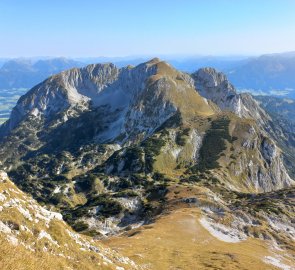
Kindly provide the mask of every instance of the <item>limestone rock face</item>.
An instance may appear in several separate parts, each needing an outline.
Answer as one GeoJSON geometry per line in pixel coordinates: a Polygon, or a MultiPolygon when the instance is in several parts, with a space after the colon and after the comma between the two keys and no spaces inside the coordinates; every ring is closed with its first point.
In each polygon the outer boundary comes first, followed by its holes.
{"type": "Polygon", "coordinates": [[[204,97],[212,101],[218,105],[220,109],[226,111],[230,111],[234,113],[240,117],[253,118],[260,123],[263,124],[270,118],[254,99],[253,99],[251,95],[243,93],[241,94],[237,93],[236,89],[229,81],[225,74],[216,70],[212,68],[203,68],[192,74],[192,78],[194,79],[195,83],[196,90],[204,97]]]}
{"type": "Polygon", "coordinates": [[[225,74],[218,72],[212,68],[203,68],[192,74],[195,84],[197,91],[204,97],[212,101],[218,105],[222,110],[226,110],[231,111],[235,113],[240,116],[242,116],[244,112],[240,97],[237,93],[234,87],[228,80],[225,74]]]}
{"type": "Polygon", "coordinates": [[[262,134],[257,133],[257,127],[255,132],[254,129],[248,131],[244,131],[244,138],[241,142],[240,146],[243,150],[243,154],[237,156],[235,164],[230,166],[230,170],[234,175],[245,179],[244,183],[252,187],[257,192],[268,192],[273,190],[277,190],[294,185],[294,181],[290,177],[283,163],[281,151],[272,140],[262,134]]]}
{"type": "MultiPolygon", "coordinates": [[[[260,107],[258,103],[250,94],[244,93],[239,94],[224,74],[212,68],[203,68],[192,74],[192,78],[194,79],[196,89],[201,95],[217,104],[222,111],[229,111],[244,119],[254,119],[260,130],[257,132],[263,134],[263,138],[260,147],[257,143],[257,136],[253,142],[251,139],[256,132],[252,134],[250,133],[247,140],[243,144],[243,146],[252,148],[254,151],[257,146],[260,151],[260,155],[268,166],[260,166],[258,161],[251,163],[251,167],[248,176],[248,181],[253,184],[254,184],[257,190],[269,191],[275,189],[279,189],[290,185],[295,182],[290,177],[285,167],[281,153],[274,140],[278,139],[277,130],[273,128],[272,120],[270,116],[260,107]],[[272,140],[268,138],[274,138],[272,140]]],[[[234,167],[233,169],[238,171],[236,173],[244,171],[248,168],[249,157],[244,156],[245,161],[240,161],[240,168],[234,167]]]]}

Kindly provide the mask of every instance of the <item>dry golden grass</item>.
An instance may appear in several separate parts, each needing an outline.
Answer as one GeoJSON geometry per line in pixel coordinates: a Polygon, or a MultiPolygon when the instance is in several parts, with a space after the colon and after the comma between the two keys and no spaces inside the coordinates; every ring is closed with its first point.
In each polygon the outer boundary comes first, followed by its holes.
{"type": "Polygon", "coordinates": [[[4,226],[4,229],[0,229],[0,270],[35,270],[44,269],[49,270],[70,269],[77,270],[114,269],[118,266],[123,266],[125,270],[136,268],[131,263],[114,251],[104,246],[99,242],[94,242],[90,237],[82,236],[75,234],[68,225],[59,219],[53,218],[47,222],[40,206],[28,196],[22,192],[10,181],[0,179],[0,189],[1,197],[0,204],[1,208],[0,213],[0,226],[4,226]],[[42,231],[47,233],[47,236],[40,237],[42,231]],[[11,231],[7,232],[6,226],[10,226],[11,231]],[[14,241],[8,240],[14,237],[14,241]]]}
{"type": "Polygon", "coordinates": [[[148,266],[148,269],[162,270],[173,269],[181,269],[185,270],[198,269],[223,269],[232,270],[236,269],[243,270],[249,269],[254,270],[273,270],[278,268],[263,262],[263,257],[271,254],[263,241],[251,239],[237,243],[227,243],[219,240],[212,236],[199,222],[200,214],[198,209],[184,208],[179,210],[174,211],[168,215],[163,216],[153,224],[147,225],[140,229],[133,230],[124,235],[106,240],[106,243],[140,264],[148,266]]]}
{"type": "MultiPolygon", "coordinates": [[[[294,262],[290,256],[289,261],[285,256],[285,251],[274,250],[270,242],[265,241],[249,237],[244,241],[236,243],[230,243],[221,241],[213,236],[203,227],[199,221],[202,216],[200,208],[191,208],[180,199],[185,198],[191,198],[196,197],[202,205],[210,204],[210,199],[208,202],[208,188],[200,186],[194,186],[187,184],[172,184],[166,197],[166,207],[163,215],[158,218],[155,222],[137,229],[134,229],[118,236],[105,240],[106,244],[111,247],[130,258],[138,264],[146,266],[146,269],[157,270],[177,269],[186,270],[196,269],[201,270],[214,269],[225,270],[269,270],[280,269],[264,262],[265,256],[281,256],[283,263],[292,267],[287,270],[293,270],[294,262]]],[[[295,255],[290,249],[288,254],[295,255]]],[[[229,217],[225,217],[224,223],[229,217]]]]}
{"type": "MultiPolygon", "coordinates": [[[[4,239],[0,237],[0,270],[37,270],[41,269],[48,270],[78,269],[84,270],[105,269],[114,269],[114,268],[103,265],[102,261],[94,260],[93,261],[84,259],[81,253],[80,259],[72,262],[62,257],[52,256],[51,254],[43,252],[31,252],[21,246],[14,246],[10,244],[4,239]]],[[[75,256],[75,254],[72,255],[75,256]]]]}

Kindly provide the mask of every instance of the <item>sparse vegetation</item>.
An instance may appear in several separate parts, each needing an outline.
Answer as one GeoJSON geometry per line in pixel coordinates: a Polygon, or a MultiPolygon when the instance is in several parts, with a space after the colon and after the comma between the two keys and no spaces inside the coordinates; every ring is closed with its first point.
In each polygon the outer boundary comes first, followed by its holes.
{"type": "Polygon", "coordinates": [[[153,170],[153,166],[155,161],[155,157],[159,155],[162,147],[165,145],[165,141],[161,137],[153,136],[144,141],[142,144],[145,154],[145,172],[148,173],[152,172],[153,170]]]}
{"type": "Polygon", "coordinates": [[[198,164],[192,167],[192,172],[196,172],[199,171],[203,172],[207,170],[215,169],[220,167],[218,161],[219,158],[223,151],[226,150],[226,141],[232,142],[232,138],[229,134],[229,122],[230,122],[228,118],[220,118],[212,121],[210,129],[206,132],[201,149],[200,148],[198,164]]]}
{"type": "Polygon", "coordinates": [[[75,231],[80,232],[87,230],[89,227],[90,226],[86,223],[82,221],[79,221],[75,223],[72,225],[72,227],[75,231]]]}

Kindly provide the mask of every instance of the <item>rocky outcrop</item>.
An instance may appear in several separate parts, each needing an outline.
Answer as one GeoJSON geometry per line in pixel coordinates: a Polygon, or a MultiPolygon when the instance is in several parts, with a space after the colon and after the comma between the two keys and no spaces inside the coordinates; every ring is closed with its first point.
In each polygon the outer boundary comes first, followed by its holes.
{"type": "Polygon", "coordinates": [[[212,101],[219,106],[220,109],[224,111],[230,111],[234,113],[240,117],[248,118],[252,118],[259,122],[261,125],[265,125],[270,118],[250,94],[240,93],[242,94],[237,93],[236,89],[229,81],[225,74],[216,70],[212,68],[203,68],[192,74],[192,78],[194,79],[196,90],[204,97],[212,101]]]}
{"type": "MultiPolygon", "coordinates": [[[[230,168],[231,174],[243,180],[238,182],[251,188],[252,187],[255,192],[268,192],[273,190],[277,190],[288,187],[294,184],[294,182],[290,177],[283,163],[282,158],[281,151],[271,139],[265,136],[260,132],[258,127],[251,127],[247,130],[247,124],[244,124],[243,136],[239,136],[243,140],[237,140],[234,144],[234,148],[238,149],[242,149],[243,153],[236,156],[234,162],[231,162],[230,168]]],[[[237,126],[233,132],[236,137],[238,135],[243,127],[237,126]]]]}
{"type": "MultiPolygon", "coordinates": [[[[166,63],[158,59],[152,60],[134,67],[129,67],[118,69],[112,64],[103,64],[92,65],[79,69],[72,69],[51,77],[22,96],[13,110],[10,119],[0,128],[0,137],[10,134],[18,134],[14,140],[20,140],[19,133],[27,133],[25,137],[35,137],[34,141],[40,141],[43,134],[42,140],[47,142],[54,139],[55,135],[51,134],[50,139],[43,136],[48,133],[57,129],[57,126],[61,126],[63,130],[73,129],[73,131],[78,128],[85,133],[90,128],[89,124],[90,118],[96,126],[87,134],[91,136],[87,140],[91,140],[97,143],[114,143],[122,145],[126,143],[135,142],[148,136],[179,110],[186,114],[197,113],[209,115],[215,112],[194,89],[192,79],[187,75],[177,71],[166,63]],[[20,125],[25,130],[25,132],[19,130],[20,125]],[[190,106],[197,103],[198,107],[190,106]]],[[[38,148],[45,143],[39,142],[34,144],[33,148],[38,148]]]]}
{"type": "Polygon", "coordinates": [[[86,237],[74,232],[69,226],[64,223],[62,215],[59,213],[51,211],[42,207],[35,201],[18,189],[9,179],[5,172],[0,171],[0,239],[1,243],[0,252],[5,251],[6,255],[4,269],[9,266],[13,265],[20,269],[25,265],[30,267],[38,263],[49,269],[63,268],[65,267],[73,269],[77,268],[97,269],[97,264],[102,269],[139,269],[137,265],[128,258],[120,255],[116,252],[106,247],[97,241],[95,242],[86,237]]]}
{"type": "Polygon", "coordinates": [[[212,68],[203,68],[192,74],[192,78],[194,79],[196,90],[204,97],[212,101],[219,106],[222,110],[226,110],[231,111],[238,115],[238,116],[242,116],[245,112],[245,108],[244,108],[240,97],[237,93],[234,87],[228,80],[225,74],[218,72],[212,68]]]}
{"type": "MultiPolygon", "coordinates": [[[[240,160],[239,170],[235,165],[233,170],[236,170],[235,174],[240,175],[249,168],[247,182],[254,184],[256,190],[265,191],[269,191],[292,185],[294,182],[290,177],[283,162],[281,151],[275,142],[277,132],[273,126],[272,119],[259,105],[257,101],[249,94],[243,93],[239,94],[224,74],[212,68],[203,68],[192,74],[195,84],[196,89],[201,95],[217,104],[222,111],[229,111],[244,119],[254,119],[257,125],[259,130],[249,135],[248,139],[243,143],[243,147],[249,147],[255,150],[258,148],[260,152],[260,156],[255,162],[251,161],[248,167],[249,160],[249,156],[244,156],[244,161],[240,160]],[[257,136],[254,141],[250,141],[254,133],[260,134],[263,138],[260,147],[257,143],[257,136]],[[262,158],[265,165],[261,166],[259,159],[262,158]],[[255,146],[249,146],[253,143],[255,146]]],[[[240,137],[241,133],[236,135],[240,137]]],[[[242,160],[243,155],[241,155],[242,160]]]]}
{"type": "Polygon", "coordinates": [[[282,160],[280,151],[273,141],[268,138],[264,138],[261,143],[260,150],[263,158],[269,165],[270,169],[267,174],[263,175],[258,175],[258,180],[261,184],[260,185],[264,187],[264,190],[269,191],[279,189],[290,186],[295,183],[290,177],[284,165],[282,160]],[[266,176],[270,180],[265,181],[266,176]]]}

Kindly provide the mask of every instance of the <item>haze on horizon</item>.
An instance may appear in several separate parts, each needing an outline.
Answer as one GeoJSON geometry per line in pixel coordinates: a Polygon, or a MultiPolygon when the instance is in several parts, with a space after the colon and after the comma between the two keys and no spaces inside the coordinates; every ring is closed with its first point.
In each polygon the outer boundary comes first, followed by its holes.
{"type": "Polygon", "coordinates": [[[295,1],[289,0],[263,0],[259,1],[251,0],[202,0],[194,0],[180,1],[176,0],[148,1],[127,0],[123,1],[89,0],[83,1],[84,7],[79,0],[66,1],[50,0],[41,1],[33,0],[5,0],[0,2],[0,31],[1,35],[0,52],[0,57],[25,57],[48,56],[82,57],[101,56],[152,55],[252,55],[291,51],[295,51],[295,1]]]}

